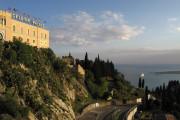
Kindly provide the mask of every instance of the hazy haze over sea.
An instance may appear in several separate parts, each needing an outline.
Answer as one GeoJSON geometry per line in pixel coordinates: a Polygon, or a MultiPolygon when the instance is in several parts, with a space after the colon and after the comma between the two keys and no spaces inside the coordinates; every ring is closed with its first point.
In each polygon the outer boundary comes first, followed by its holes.
{"type": "Polygon", "coordinates": [[[122,64],[118,64],[120,65],[116,65],[116,68],[126,76],[124,77],[134,85],[136,86],[138,85],[138,81],[139,77],[142,72],[145,74],[145,85],[147,85],[150,89],[163,84],[164,83],[166,83],[167,86],[168,81],[171,80],[180,80],[180,74],[157,74],[154,72],[158,72],[175,71],[180,71],[180,64],[162,64],[144,65],[134,65],[122,64]]]}

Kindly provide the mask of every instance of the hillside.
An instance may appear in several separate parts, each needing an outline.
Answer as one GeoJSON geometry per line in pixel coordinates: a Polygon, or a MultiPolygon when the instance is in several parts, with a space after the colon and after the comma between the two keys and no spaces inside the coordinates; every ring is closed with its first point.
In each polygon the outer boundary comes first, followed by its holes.
{"type": "Polygon", "coordinates": [[[88,93],[81,83],[81,78],[77,79],[77,73],[74,68],[70,68],[59,58],[55,55],[51,49],[38,49],[34,47],[29,46],[18,41],[8,42],[1,43],[0,48],[1,61],[0,62],[0,119],[3,120],[9,119],[7,120],[19,120],[23,119],[33,120],[37,119],[42,120],[52,119],[55,120],[75,120],[75,114],[73,108],[75,101],[77,101],[77,98],[84,101],[88,98],[88,93]]]}
{"type": "Polygon", "coordinates": [[[106,60],[106,61],[101,59],[99,55],[96,57],[94,61],[89,59],[88,57],[88,53],[85,54],[85,59],[83,60],[76,60],[76,63],[80,64],[86,71],[85,79],[85,83],[90,94],[94,99],[103,99],[107,100],[118,99],[119,101],[123,101],[126,102],[126,101],[134,99],[138,97],[143,96],[143,89],[140,89],[136,88],[129,83],[126,79],[124,75],[116,69],[112,61],[106,60]]]}
{"type": "MultiPolygon", "coordinates": [[[[94,100],[105,100],[109,97],[117,99],[128,99],[139,96],[136,90],[133,86],[125,80],[123,75],[117,72],[114,68],[112,62],[108,62],[103,65],[108,66],[113,69],[106,68],[108,74],[102,74],[98,77],[98,69],[101,69],[103,67],[94,67],[97,71],[96,72],[86,67],[83,61],[76,60],[76,64],[71,67],[61,58],[57,57],[51,49],[46,49],[38,48],[27,45],[17,40],[13,42],[0,42],[0,120],[46,120],[50,119],[57,120],[75,120],[75,115],[81,112],[82,108],[86,105],[94,100]],[[83,77],[79,75],[76,68],[77,64],[79,64],[85,67],[86,71],[85,82],[83,77]]],[[[96,59],[94,62],[88,60],[91,64],[98,65],[96,59]]]]}

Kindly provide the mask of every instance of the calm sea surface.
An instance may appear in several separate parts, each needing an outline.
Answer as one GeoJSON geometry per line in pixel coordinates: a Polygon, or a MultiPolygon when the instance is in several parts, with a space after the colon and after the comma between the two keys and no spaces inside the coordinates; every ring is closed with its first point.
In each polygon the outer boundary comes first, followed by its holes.
{"type": "Polygon", "coordinates": [[[180,80],[180,74],[155,74],[155,72],[173,71],[180,71],[180,64],[176,65],[172,64],[174,65],[116,65],[116,68],[121,72],[124,74],[126,79],[131,82],[131,84],[135,85],[136,87],[138,84],[138,80],[141,73],[143,72],[145,75],[144,80],[145,78],[145,85],[149,87],[150,89],[155,88],[155,87],[163,84],[164,82],[167,86],[168,81],[171,80],[180,80]]]}

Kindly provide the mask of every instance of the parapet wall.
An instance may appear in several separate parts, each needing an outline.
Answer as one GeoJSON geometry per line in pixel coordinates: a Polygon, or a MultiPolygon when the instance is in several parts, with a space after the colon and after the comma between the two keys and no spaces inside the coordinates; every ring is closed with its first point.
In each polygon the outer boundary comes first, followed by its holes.
{"type": "Polygon", "coordinates": [[[134,107],[128,111],[128,112],[126,116],[126,120],[133,120],[134,116],[137,111],[137,106],[134,107]]]}
{"type": "Polygon", "coordinates": [[[87,112],[91,110],[99,107],[102,107],[113,104],[110,102],[97,102],[95,103],[90,104],[83,109],[82,114],[87,112]]]}

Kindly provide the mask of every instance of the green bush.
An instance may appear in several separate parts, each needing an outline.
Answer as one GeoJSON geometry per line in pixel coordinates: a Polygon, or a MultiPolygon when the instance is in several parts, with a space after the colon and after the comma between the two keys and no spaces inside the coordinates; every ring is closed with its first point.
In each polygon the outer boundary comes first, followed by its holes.
{"type": "Polygon", "coordinates": [[[25,107],[21,107],[17,102],[15,98],[11,97],[0,97],[0,114],[8,114],[15,118],[26,117],[28,112],[29,112],[29,109],[25,107]]]}

